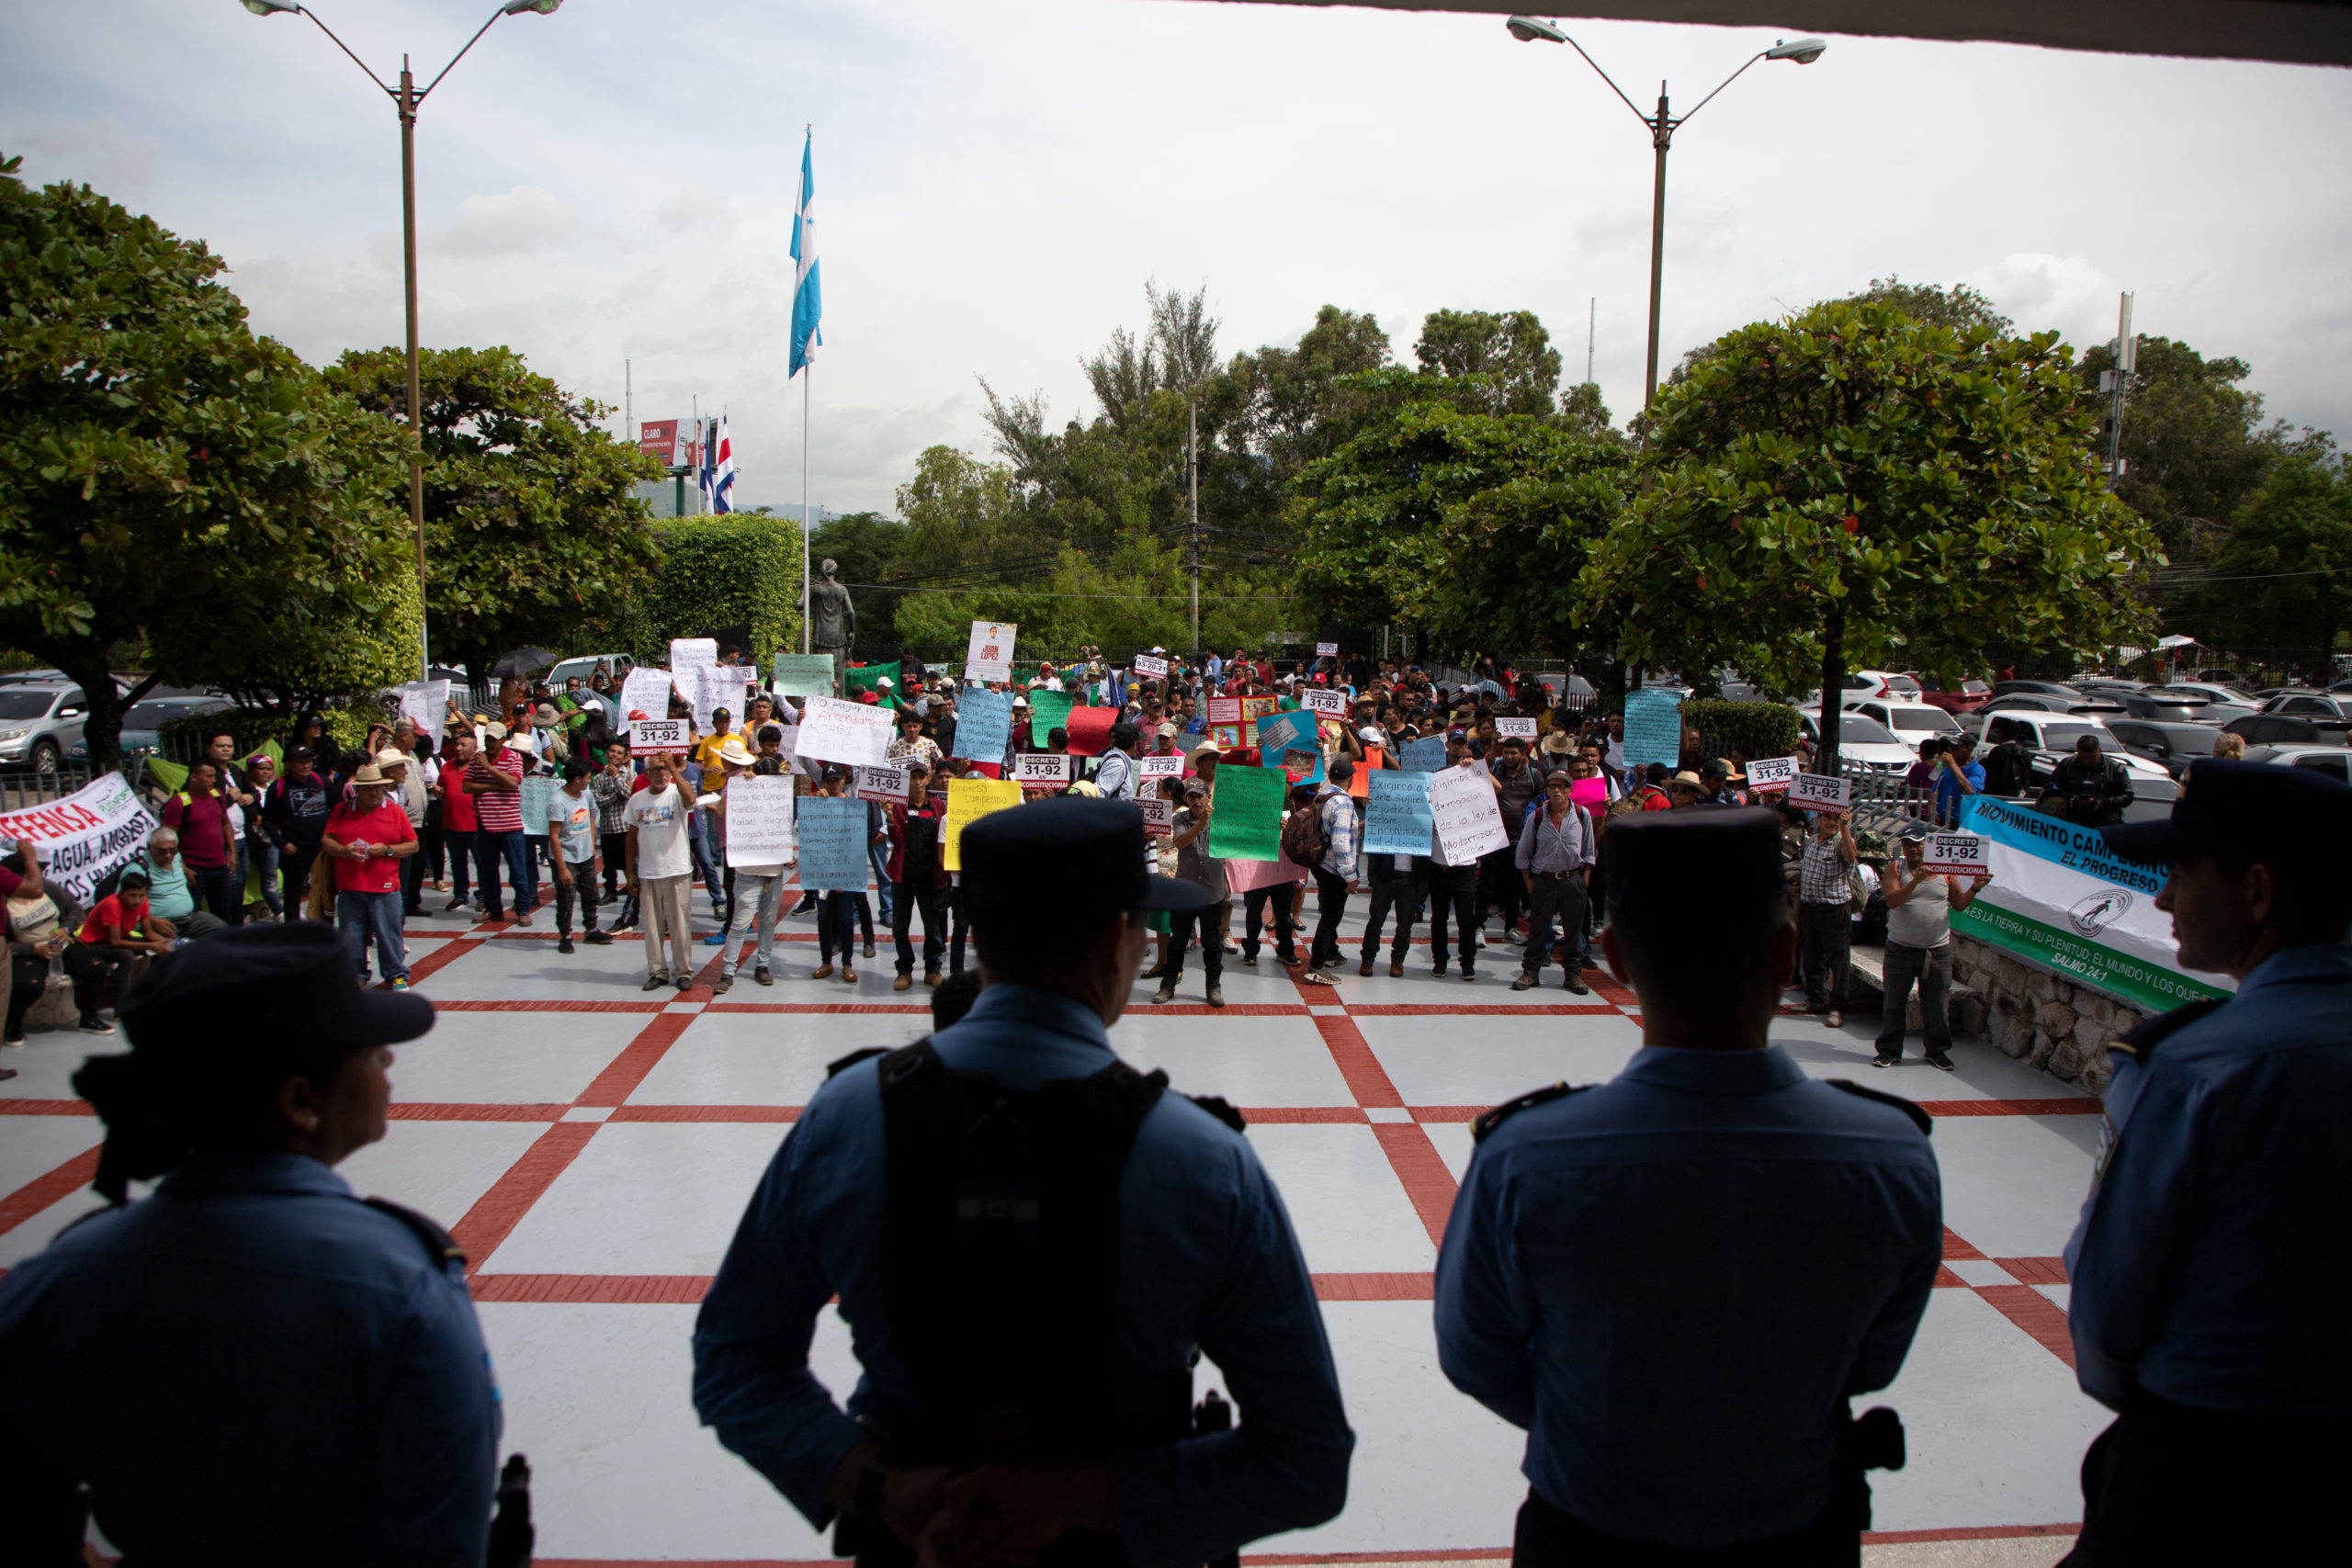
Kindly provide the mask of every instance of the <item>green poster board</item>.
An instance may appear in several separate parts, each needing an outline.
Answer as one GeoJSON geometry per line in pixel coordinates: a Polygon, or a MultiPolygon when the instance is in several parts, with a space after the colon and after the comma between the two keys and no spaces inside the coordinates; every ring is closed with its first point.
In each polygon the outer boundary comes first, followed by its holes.
{"type": "Polygon", "coordinates": [[[843,695],[846,700],[857,701],[863,692],[869,690],[880,691],[877,682],[886,677],[893,682],[889,691],[881,693],[882,705],[896,708],[899,705],[897,693],[901,683],[901,666],[897,660],[887,664],[874,664],[846,668],[843,671],[843,695]]]}
{"type": "Polygon", "coordinates": [[[1279,859],[1282,816],[1289,784],[1282,769],[1227,767],[1218,770],[1209,835],[1209,852],[1217,858],[1270,862],[1279,859]]]}
{"type": "Polygon", "coordinates": [[[774,660],[775,689],[780,695],[796,697],[833,696],[833,667],[831,655],[807,655],[778,652],[774,660]]]}
{"type": "Polygon", "coordinates": [[[1027,693],[1032,713],[1032,746],[1042,750],[1049,744],[1048,732],[1055,728],[1066,728],[1068,714],[1076,703],[1076,694],[1039,689],[1027,693]]]}

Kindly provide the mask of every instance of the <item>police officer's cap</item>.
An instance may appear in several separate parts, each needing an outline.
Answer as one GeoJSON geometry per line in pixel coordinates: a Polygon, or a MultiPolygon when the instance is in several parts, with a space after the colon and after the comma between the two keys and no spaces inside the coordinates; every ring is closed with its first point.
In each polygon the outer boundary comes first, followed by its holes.
{"type": "Polygon", "coordinates": [[[1216,899],[1201,884],[1154,875],[1147,872],[1147,841],[1140,808],[1129,802],[1064,795],[991,813],[963,829],[959,849],[965,894],[976,921],[1055,918],[1071,911],[1090,916],[1135,909],[1182,911],[1204,908],[1216,899]]]}
{"type": "Polygon", "coordinates": [[[1787,899],[1781,818],[1767,807],[1729,807],[1629,814],[1611,822],[1607,829],[1606,878],[1610,909],[1645,925],[1660,919],[1679,920],[1699,911],[1734,919],[1765,912],[1774,900],[1787,899]]]}
{"type": "Polygon", "coordinates": [[[233,1051],[239,1041],[299,1033],[356,1048],[394,1043],[421,1036],[434,1026],[432,1003],[410,991],[365,991],[357,981],[348,946],[334,930],[320,921],[233,927],[163,957],[123,998],[118,1015],[137,1050],[170,1053],[233,1051]]]}
{"type": "Polygon", "coordinates": [[[2285,851],[2306,856],[2337,855],[2352,838],[2352,785],[2309,768],[2210,758],[2192,762],[2181,794],[2166,820],[2102,827],[2099,830],[2118,857],[2144,863],[2172,863],[2215,852],[2259,855],[2285,851]]]}

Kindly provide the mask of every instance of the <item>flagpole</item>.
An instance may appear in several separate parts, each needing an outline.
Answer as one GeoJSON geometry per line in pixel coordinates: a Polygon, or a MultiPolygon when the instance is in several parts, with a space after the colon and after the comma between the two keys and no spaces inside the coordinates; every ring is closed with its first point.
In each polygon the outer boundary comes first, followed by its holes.
{"type": "Polygon", "coordinates": [[[811,584],[809,565],[810,561],[808,501],[809,404],[810,397],[809,381],[813,369],[813,359],[805,359],[801,371],[804,392],[803,487],[802,513],[803,558],[804,656],[811,653],[811,626],[813,606],[809,598],[811,584]]]}

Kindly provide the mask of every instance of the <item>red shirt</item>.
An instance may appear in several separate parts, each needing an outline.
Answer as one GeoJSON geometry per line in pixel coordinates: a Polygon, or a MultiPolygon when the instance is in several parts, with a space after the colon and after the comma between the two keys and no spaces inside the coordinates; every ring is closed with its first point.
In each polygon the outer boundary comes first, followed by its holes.
{"type": "Polygon", "coordinates": [[[462,785],[466,770],[446,765],[443,772],[443,827],[446,831],[472,832],[478,829],[478,817],[475,797],[465,794],[462,785]]]}
{"type": "Polygon", "coordinates": [[[142,898],[139,921],[131,922],[125,919],[120,895],[114,895],[98,901],[77,933],[80,942],[102,946],[124,937],[144,938],[143,923],[147,917],[147,906],[142,898]]]}
{"type": "MultiPolygon", "coordinates": [[[[388,847],[414,840],[403,807],[387,798],[372,812],[362,815],[340,807],[331,815],[324,834],[345,845],[367,843],[388,847]]],[[[338,890],[369,893],[395,892],[401,888],[400,860],[388,855],[361,860],[337,858],[334,862],[338,890]]]]}
{"type": "MultiPolygon", "coordinates": [[[[471,796],[480,832],[516,832],[523,831],[519,791],[483,790],[471,796]]],[[[477,756],[469,766],[468,779],[487,779],[494,773],[514,780],[518,786],[525,771],[521,752],[503,747],[494,761],[487,756],[477,756]]]]}

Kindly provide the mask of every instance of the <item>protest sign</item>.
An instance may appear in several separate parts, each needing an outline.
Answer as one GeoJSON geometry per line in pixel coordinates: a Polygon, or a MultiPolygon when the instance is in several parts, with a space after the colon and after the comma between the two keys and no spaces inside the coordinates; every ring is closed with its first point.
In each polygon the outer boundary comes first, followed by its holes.
{"type": "Polygon", "coordinates": [[[1770,794],[1787,791],[1799,772],[1798,759],[1792,757],[1776,757],[1750,761],[1746,767],[1749,790],[1758,794],[1770,794]]]}
{"type": "MultiPolygon", "coordinates": [[[[1228,892],[1238,894],[1261,888],[1306,882],[1308,878],[1308,871],[1277,852],[1276,858],[1267,861],[1246,860],[1231,861],[1223,863],[1228,892]]],[[[1215,832],[1215,819],[1213,816],[1211,832],[1215,832]]]]}
{"type": "Polygon", "coordinates": [[[1165,778],[1183,776],[1185,762],[1182,756],[1148,756],[1138,759],[1136,763],[1139,778],[1148,784],[1165,778]]]}
{"type": "Polygon", "coordinates": [[[1625,731],[1622,749],[1627,768],[1634,771],[1657,761],[1674,769],[1679,762],[1681,738],[1680,702],[1671,691],[1641,690],[1630,694],[1625,702],[1625,731]]]}
{"type": "Polygon", "coordinates": [[[1240,748],[1243,743],[1243,730],[1239,724],[1211,725],[1206,731],[1206,739],[1222,751],[1230,751],[1240,748]]]}
{"type": "Polygon", "coordinates": [[[633,755],[641,756],[656,751],[676,756],[685,755],[691,748],[689,721],[683,719],[648,719],[636,720],[631,727],[630,749],[633,755]]]}
{"type": "Polygon", "coordinates": [[[695,685],[691,699],[696,725],[707,733],[715,727],[714,715],[722,708],[728,712],[730,721],[740,721],[748,710],[744,699],[746,672],[741,667],[714,665],[694,666],[695,685]]]}
{"type": "Polygon", "coordinates": [[[960,693],[952,755],[993,763],[1001,763],[1010,742],[1012,694],[973,687],[960,693]]]}
{"type": "Polygon", "coordinates": [[[951,872],[961,872],[960,840],[964,828],[988,815],[1022,805],[1021,787],[1017,782],[958,777],[948,781],[946,812],[941,826],[941,840],[944,867],[951,872]]]}
{"type": "Polygon", "coordinates": [[[1137,675],[1151,678],[1164,678],[1168,675],[1169,666],[1166,659],[1146,654],[1136,654],[1132,660],[1132,668],[1137,675]]]}
{"type": "Polygon", "coordinates": [[[1136,801],[1142,811],[1146,833],[1156,835],[1173,835],[1173,818],[1177,807],[1175,802],[1158,796],[1144,796],[1136,801]]]}
{"type": "Polygon", "coordinates": [[[1316,646],[1317,658],[1336,658],[1339,652],[1339,645],[1335,642],[1318,642],[1316,646]]]}
{"type": "Polygon", "coordinates": [[[1041,749],[1050,744],[1049,732],[1055,728],[1067,728],[1068,716],[1076,702],[1075,694],[1036,689],[1027,693],[1031,716],[1032,745],[1041,749]]]}
{"type": "Polygon", "coordinates": [[[1097,756],[1110,749],[1109,731],[1120,714],[1117,708],[1081,706],[1071,708],[1065,716],[1069,752],[1078,756],[1097,756]]]}
{"type": "Polygon", "coordinates": [[[796,754],[799,759],[846,763],[854,766],[884,765],[893,726],[893,713],[882,707],[823,697],[808,698],[797,739],[796,754]]]}
{"type": "Polygon", "coordinates": [[[1243,721],[1242,700],[1238,697],[1212,697],[1208,701],[1207,722],[1212,725],[1240,725],[1243,721]]]}
{"type": "Polygon", "coordinates": [[[1931,832],[1925,844],[1922,870],[1928,873],[1973,876],[1990,875],[1989,845],[1985,838],[1973,832],[1931,832]]]}
{"type": "Polygon", "coordinates": [[[560,781],[545,775],[529,774],[520,781],[518,804],[526,836],[544,838],[548,835],[550,803],[560,787],[560,781]]]}
{"type": "Polygon", "coordinates": [[[1269,695],[1241,697],[1243,718],[1245,725],[1253,720],[1261,720],[1276,713],[1279,707],[1278,699],[1269,695]]]}
{"type": "Polygon", "coordinates": [[[779,865],[794,860],[795,789],[792,776],[743,774],[727,781],[724,792],[724,845],[727,862],[732,865],[779,865]]]}
{"type": "Polygon", "coordinates": [[[1209,828],[1209,852],[1218,859],[1271,862],[1280,855],[1280,829],[1288,784],[1283,773],[1275,769],[1220,769],[1215,807],[1209,828]]]}
{"type": "Polygon", "coordinates": [[[1951,912],[1951,930],[2011,953],[2042,968],[2081,980],[2147,1013],[2165,1012],[2189,1001],[2223,997],[2236,988],[2227,976],[2180,969],[2169,915],[2154,904],[2165,877],[2162,868],[2116,859],[2098,829],[2039,812],[2027,803],[1978,795],[1963,801],[1962,829],[1987,840],[1987,863],[1994,878],[1965,908],[1951,912]]]}
{"type": "Polygon", "coordinates": [[[910,797],[910,783],[909,771],[904,765],[857,766],[854,775],[854,798],[887,805],[906,803],[910,797]]]}
{"type": "Polygon", "coordinates": [[[1319,716],[1334,718],[1344,718],[1347,711],[1348,700],[1344,693],[1335,690],[1319,689],[1307,691],[1302,697],[1302,705],[1305,709],[1319,716]]]}
{"type": "Polygon", "coordinates": [[[670,665],[673,671],[679,671],[688,668],[717,664],[718,654],[718,643],[715,638],[699,637],[695,638],[672,638],[669,644],[670,665]]]}
{"type": "Polygon", "coordinates": [[[51,858],[42,871],[45,883],[62,889],[85,909],[95,903],[94,886],[141,852],[158,825],[122,774],[109,772],[66,797],[0,818],[0,836],[16,842],[28,841],[48,848],[51,858]]]}
{"type": "Polygon", "coordinates": [[[1785,804],[1799,809],[1818,812],[1846,812],[1851,806],[1851,781],[1845,778],[1798,773],[1792,779],[1785,795],[1785,804]]]}
{"type": "Polygon", "coordinates": [[[963,675],[969,682],[1011,682],[1011,666],[1017,627],[1014,624],[975,621],[971,625],[971,632],[963,675]]]}
{"type": "Polygon", "coordinates": [[[1510,841],[1500,817],[1494,789],[1489,781],[1467,766],[1458,766],[1428,775],[1433,829],[1449,865],[1467,866],[1480,855],[1508,846],[1510,841]]]}
{"type": "Polygon", "coordinates": [[[1446,737],[1439,734],[1407,742],[1399,753],[1403,770],[1408,773],[1432,773],[1442,770],[1446,764],[1446,737]]]}
{"type": "Polygon", "coordinates": [[[826,892],[863,892],[868,884],[870,867],[867,855],[869,804],[847,797],[811,796],[798,804],[798,874],[802,888],[826,892]]]}
{"type": "Polygon", "coordinates": [[[1608,781],[1597,775],[1591,778],[1574,780],[1571,786],[1572,802],[1597,816],[1606,810],[1608,781]]]}
{"type": "Polygon", "coordinates": [[[1363,852],[1428,856],[1431,852],[1433,827],[1430,794],[1430,773],[1391,771],[1371,773],[1366,799],[1363,852]]]}
{"type": "Polygon", "coordinates": [[[1349,793],[1360,801],[1367,798],[1370,778],[1385,769],[1385,750],[1381,746],[1366,745],[1364,757],[1357,765],[1348,787],[1349,793]]]}
{"type": "Polygon", "coordinates": [[[400,715],[411,719],[421,735],[438,738],[445,723],[451,687],[447,680],[412,682],[401,689],[400,715]]]}
{"type": "Polygon", "coordinates": [[[1258,736],[1261,768],[1283,770],[1291,783],[1319,782],[1324,778],[1324,756],[1317,737],[1314,716],[1304,712],[1278,714],[1259,722],[1258,736]]]}
{"type": "Polygon", "coordinates": [[[842,671],[842,700],[862,702],[863,694],[873,691],[881,705],[895,708],[899,703],[897,693],[902,674],[901,661],[896,660],[884,664],[844,665],[842,671]]]}
{"type": "Polygon", "coordinates": [[[1537,721],[1532,717],[1506,717],[1495,719],[1498,738],[1518,737],[1532,742],[1537,736],[1537,721]]]}
{"type": "Polygon", "coordinates": [[[667,718],[673,684],[672,672],[665,669],[639,667],[630,671],[624,680],[621,699],[624,727],[634,723],[638,716],[658,720],[667,718]]]}
{"type": "Polygon", "coordinates": [[[828,654],[804,655],[778,652],[774,659],[774,682],[776,694],[786,696],[833,696],[834,693],[832,657],[828,654]]]}
{"type": "Polygon", "coordinates": [[[1022,784],[1048,785],[1067,784],[1075,777],[1075,759],[1066,754],[1047,752],[1023,752],[1015,756],[1015,781],[1022,784]]]}

